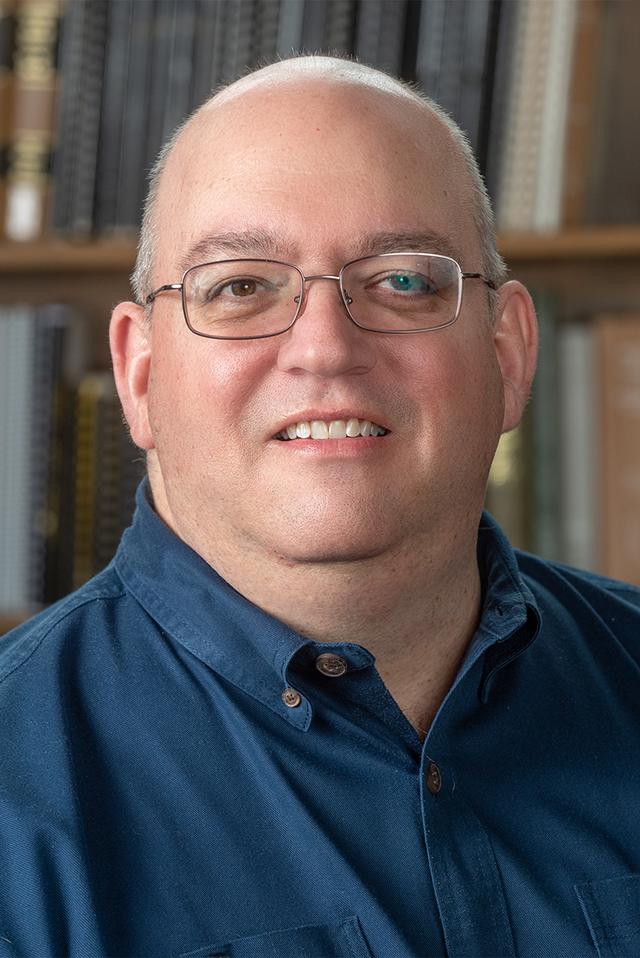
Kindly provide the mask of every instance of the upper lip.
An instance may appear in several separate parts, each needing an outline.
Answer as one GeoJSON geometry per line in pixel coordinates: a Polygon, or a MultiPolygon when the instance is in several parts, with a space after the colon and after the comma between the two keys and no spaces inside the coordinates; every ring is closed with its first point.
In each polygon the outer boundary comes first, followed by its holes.
{"type": "Polygon", "coordinates": [[[360,410],[355,406],[331,410],[322,410],[317,408],[304,410],[295,413],[282,420],[272,433],[272,438],[292,425],[305,421],[310,422],[314,420],[329,422],[336,420],[342,420],[346,422],[353,418],[363,421],[368,420],[390,431],[390,427],[378,414],[360,410]]]}

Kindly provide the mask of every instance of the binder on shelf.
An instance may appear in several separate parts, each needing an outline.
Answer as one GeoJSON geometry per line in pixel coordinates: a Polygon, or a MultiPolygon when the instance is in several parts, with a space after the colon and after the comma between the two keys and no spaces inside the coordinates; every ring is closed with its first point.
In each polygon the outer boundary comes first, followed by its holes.
{"type": "Polygon", "coordinates": [[[0,233],[4,233],[4,228],[6,213],[6,180],[9,157],[9,147],[11,134],[13,127],[13,87],[14,83],[13,66],[15,47],[15,0],[0,0],[0,233]]]}
{"type": "Polygon", "coordinates": [[[596,316],[594,324],[595,344],[600,383],[601,541],[602,566],[607,575],[640,585],[640,314],[613,313],[596,316]]]}
{"type": "MultiPolygon", "coordinates": [[[[52,146],[54,134],[54,111],[57,80],[57,48],[61,9],[59,0],[22,0],[15,9],[12,101],[9,108],[8,93],[1,94],[11,118],[6,157],[6,190],[4,230],[8,240],[27,241],[39,238],[48,228],[47,213],[49,205],[52,146]]],[[[5,43],[8,19],[3,17],[5,43]]]]}

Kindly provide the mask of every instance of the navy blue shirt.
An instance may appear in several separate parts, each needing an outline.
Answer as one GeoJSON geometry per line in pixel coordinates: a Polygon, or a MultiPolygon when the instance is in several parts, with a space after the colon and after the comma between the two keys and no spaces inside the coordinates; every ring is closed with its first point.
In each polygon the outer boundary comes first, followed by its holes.
{"type": "Polygon", "coordinates": [[[640,955],[640,590],[513,551],[492,519],[484,514],[477,543],[484,595],[481,625],[423,744],[376,672],[374,656],[361,644],[308,641],[243,598],[168,529],[152,509],[146,480],[138,491],[136,514],[111,565],[87,585],[7,636],[0,645],[0,954],[11,956],[135,956],[224,955],[230,958],[408,958],[412,956],[601,956],[640,955]]]}

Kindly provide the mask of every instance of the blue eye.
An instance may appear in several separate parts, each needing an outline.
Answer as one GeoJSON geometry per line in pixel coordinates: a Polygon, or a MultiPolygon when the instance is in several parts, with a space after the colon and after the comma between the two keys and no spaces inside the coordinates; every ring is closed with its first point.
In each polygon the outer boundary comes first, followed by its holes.
{"type": "Polygon", "coordinates": [[[419,293],[423,294],[435,291],[435,287],[424,275],[417,273],[403,273],[392,273],[384,279],[381,284],[387,284],[393,291],[400,292],[419,293]]]}

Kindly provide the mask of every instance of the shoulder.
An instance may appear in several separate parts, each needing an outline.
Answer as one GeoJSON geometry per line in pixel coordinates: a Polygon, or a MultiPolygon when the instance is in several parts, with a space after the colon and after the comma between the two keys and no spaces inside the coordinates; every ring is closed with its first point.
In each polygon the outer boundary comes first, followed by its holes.
{"type": "Polygon", "coordinates": [[[515,554],[521,576],[529,587],[544,614],[563,613],[585,628],[597,621],[606,626],[621,639],[627,636],[637,641],[640,637],[640,588],[630,583],[615,579],[515,550],[515,554]]]}
{"type": "Polygon", "coordinates": [[[57,657],[63,648],[71,643],[80,644],[91,634],[95,634],[113,613],[113,605],[126,595],[126,590],[111,564],[105,570],[82,587],[49,607],[0,638],[0,692],[8,680],[18,672],[33,671],[39,668],[48,668],[52,655],[57,657]]]}

